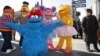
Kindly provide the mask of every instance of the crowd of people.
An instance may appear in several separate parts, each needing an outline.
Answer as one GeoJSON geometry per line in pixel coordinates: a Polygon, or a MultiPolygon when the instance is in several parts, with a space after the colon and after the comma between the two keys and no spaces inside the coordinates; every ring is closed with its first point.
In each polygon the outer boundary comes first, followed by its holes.
{"type": "MultiPolygon", "coordinates": [[[[72,46],[72,37],[73,35],[77,35],[78,32],[79,32],[80,30],[79,31],[73,27],[73,23],[74,23],[73,19],[72,19],[72,15],[71,15],[72,11],[71,11],[71,6],[68,5],[61,5],[60,8],[56,17],[57,17],[57,20],[55,21],[52,19],[54,16],[56,12],[56,8],[55,7],[52,7],[52,8],[47,8],[45,6],[36,6],[30,10],[28,6],[29,6],[29,3],[25,1],[23,3],[21,10],[17,12],[14,11],[14,9],[7,5],[7,6],[4,6],[3,13],[2,16],[0,17],[0,31],[2,33],[2,37],[3,37],[4,41],[1,51],[3,54],[7,54],[11,52],[17,48],[12,46],[11,41],[12,40],[12,36],[15,36],[16,33],[15,33],[17,29],[19,32],[21,32],[20,34],[20,41],[19,41],[19,45],[21,48],[26,48],[25,50],[24,49],[21,50],[26,53],[23,53],[25,56],[32,56],[33,55],[33,56],[37,56],[37,55],[44,56],[45,54],[41,54],[41,52],[43,52],[44,51],[44,53],[47,53],[47,49],[46,49],[47,47],[41,46],[41,44],[42,42],[39,42],[39,40],[41,41],[41,39],[43,39],[45,42],[47,39],[44,38],[39,39],[37,37],[40,37],[38,35],[40,35],[42,37],[43,36],[44,37],[45,36],[46,37],[47,36],[48,37],[47,45],[44,46],[48,46],[48,50],[56,50],[56,51],[59,51],[62,50],[63,42],[64,42],[64,40],[66,40],[66,48],[64,50],[67,53],[71,53],[72,52],[72,48],[73,46],[72,46]],[[17,27],[17,25],[15,27],[11,26],[8,24],[5,25],[6,22],[11,22],[11,23],[14,23],[19,25],[25,25],[25,26],[28,25],[29,23],[32,23],[32,22],[35,23],[36,25],[33,25],[33,27],[31,26],[31,28],[35,28],[33,29],[34,31],[29,31],[33,33],[33,36],[32,37],[34,37],[34,39],[33,38],[31,39],[31,38],[28,39],[28,38],[26,38],[26,36],[28,37],[31,37],[29,36],[29,33],[27,33],[25,32],[27,35],[24,35],[24,33],[22,33],[22,31],[25,31],[24,28],[22,29],[20,27],[16,28],[17,27]],[[38,27],[38,25],[40,26],[40,24],[36,24],[37,23],[41,22],[41,21],[36,20],[36,19],[38,19],[37,16],[39,17],[39,20],[40,20],[40,18],[43,19],[43,23],[41,23],[41,24],[44,24],[45,26],[49,27],[49,28],[44,27],[45,30],[44,31],[45,32],[45,35],[44,34],[42,35],[41,32],[39,32],[40,29],[37,28],[36,27],[38,27]],[[39,47],[40,49],[42,49],[42,50],[38,50],[38,47],[35,46],[33,49],[32,47],[28,46],[28,47],[24,47],[27,46],[27,45],[24,44],[27,44],[27,42],[29,42],[28,40],[30,40],[30,43],[31,43],[31,41],[34,42],[35,41],[38,42],[38,44],[40,43],[40,45],[37,45],[37,46],[41,46],[41,47],[39,47]],[[55,49],[52,42],[52,38],[55,37],[58,35],[59,38],[59,42],[55,49]],[[61,21],[58,25],[60,25],[58,28],[55,27],[55,30],[52,29],[52,27],[54,27],[54,26],[52,26],[52,24],[54,24],[56,21],[61,21]],[[50,29],[52,29],[52,32],[50,34],[48,34],[48,36],[47,35],[45,31],[46,30],[48,29],[47,33],[48,33],[48,31],[50,31],[50,29]],[[32,19],[32,18],[37,18],[35,19],[35,22],[33,22],[34,20],[32,21],[30,19],[32,19]],[[34,37],[34,34],[38,33],[37,36],[34,37]],[[29,49],[31,53],[28,52],[26,49],[28,49],[29,48],[29,49]],[[36,41],[36,40],[34,40],[35,39],[37,38],[38,40],[36,41]],[[62,25],[59,24],[62,23],[62,25]],[[49,24],[50,26],[48,26],[49,24]],[[52,27],[50,27],[51,25],[52,27]],[[13,30],[12,28],[14,28],[13,30]],[[34,31],[36,31],[35,33],[34,31]],[[42,47],[44,47],[43,49],[42,47]],[[32,48],[31,50],[30,48],[32,48]],[[35,47],[36,49],[34,49],[35,47]],[[44,50],[46,50],[46,52],[44,50]],[[32,51],[34,52],[32,53],[32,51]],[[27,41],[27,42],[24,42],[27,41]],[[58,15],[58,14],[60,14],[58,15]],[[14,30],[14,29],[16,29],[14,30]],[[72,32],[72,31],[74,31],[72,32]],[[33,41],[32,40],[33,39],[33,41]],[[39,52],[39,51],[41,51],[39,52]],[[35,27],[34,27],[35,26],[35,27]],[[19,29],[20,28],[20,29],[19,29]],[[35,30],[34,30],[35,29],[35,30]],[[37,29],[38,29],[38,30],[37,29]],[[27,36],[28,35],[28,36],[27,36]],[[46,36],[45,35],[46,35],[46,36]],[[27,39],[27,40],[26,40],[27,39]],[[31,39],[31,40],[30,39],[31,39]],[[24,51],[23,50],[24,50],[24,51]],[[38,53],[38,54],[37,54],[38,53]]],[[[90,44],[93,43],[94,47],[96,49],[96,51],[100,51],[98,48],[97,43],[98,42],[97,33],[96,33],[99,28],[99,24],[98,24],[97,18],[94,15],[92,15],[92,10],[91,9],[88,9],[86,11],[87,12],[87,16],[83,18],[82,25],[83,28],[81,30],[83,29],[84,32],[85,32],[86,36],[85,38],[86,38],[86,46],[87,46],[87,49],[88,51],[92,51],[90,50],[90,44]]],[[[30,27],[30,25],[26,27],[27,29],[26,28],[27,32],[28,32],[28,29],[30,30],[30,28],[27,27],[30,27]]],[[[82,34],[80,34],[82,38],[82,34]]],[[[40,28],[42,28],[42,26],[40,28]]],[[[33,44],[32,46],[34,46],[33,44]]],[[[12,25],[12,24],[11,24],[12,25]]],[[[43,31],[43,30],[42,30],[43,31]]],[[[31,35],[32,35],[32,34],[31,35]]],[[[36,44],[36,43],[35,43],[36,44]]],[[[46,43],[45,44],[46,44],[46,43]]]]}

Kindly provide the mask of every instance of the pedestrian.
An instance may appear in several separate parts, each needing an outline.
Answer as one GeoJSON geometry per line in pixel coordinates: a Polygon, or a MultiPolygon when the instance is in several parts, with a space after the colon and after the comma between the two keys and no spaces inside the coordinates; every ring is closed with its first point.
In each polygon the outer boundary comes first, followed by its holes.
{"type": "Polygon", "coordinates": [[[75,38],[79,38],[80,35],[81,40],[83,36],[82,35],[82,31],[81,22],[79,16],[80,16],[80,12],[76,11],[76,16],[74,18],[74,26],[75,28],[78,32],[78,34],[72,37],[75,38]]]}
{"type": "Polygon", "coordinates": [[[12,36],[12,30],[10,28],[6,27],[5,27],[4,23],[7,22],[12,22],[14,18],[14,10],[9,6],[5,6],[3,10],[3,14],[0,18],[0,30],[2,34],[2,36],[4,40],[4,41],[1,51],[4,55],[5,54],[12,52],[14,49],[15,51],[15,46],[14,48],[11,44],[12,36]]]}
{"type": "MultiPolygon", "coordinates": [[[[29,3],[25,1],[24,0],[21,10],[18,12],[16,12],[15,17],[15,23],[22,24],[26,24],[28,19],[27,20],[29,12],[29,6],[28,8],[29,3]]],[[[20,48],[22,45],[23,40],[23,36],[21,34],[19,44],[20,48]]]]}
{"type": "Polygon", "coordinates": [[[78,32],[78,34],[72,37],[75,38],[79,38],[80,35],[82,40],[83,37],[82,32],[83,34],[82,29],[80,19],[76,18],[79,20],[75,21],[74,19],[74,26],[75,28],[78,32]]]}
{"type": "Polygon", "coordinates": [[[92,10],[90,9],[88,9],[86,10],[87,16],[86,15],[83,19],[82,26],[84,31],[86,35],[86,42],[87,50],[90,51],[91,51],[90,48],[90,44],[92,43],[96,51],[100,51],[97,46],[97,39],[98,41],[96,32],[99,27],[98,24],[97,18],[93,15],[92,14],[92,10]]]}
{"type": "Polygon", "coordinates": [[[98,17],[99,21],[98,19],[99,26],[98,35],[99,43],[100,46],[100,12],[98,17]]]}

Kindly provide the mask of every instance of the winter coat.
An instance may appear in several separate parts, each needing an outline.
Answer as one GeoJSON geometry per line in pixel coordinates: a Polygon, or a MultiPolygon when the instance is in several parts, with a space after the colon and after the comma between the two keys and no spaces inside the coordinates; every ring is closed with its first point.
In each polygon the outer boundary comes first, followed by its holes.
{"type": "Polygon", "coordinates": [[[91,16],[87,16],[83,18],[82,26],[84,31],[86,35],[86,40],[87,42],[96,43],[97,41],[97,36],[96,32],[98,28],[99,28],[97,18],[93,15],[89,15],[91,16]]]}

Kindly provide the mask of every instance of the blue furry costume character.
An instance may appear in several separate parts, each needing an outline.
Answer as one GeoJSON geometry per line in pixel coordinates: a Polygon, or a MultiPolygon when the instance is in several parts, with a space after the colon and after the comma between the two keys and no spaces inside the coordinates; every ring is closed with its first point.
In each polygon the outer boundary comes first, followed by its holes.
{"type": "Polygon", "coordinates": [[[22,51],[24,55],[25,56],[46,56],[48,52],[47,38],[50,32],[54,31],[52,30],[59,26],[62,26],[63,24],[63,22],[56,22],[48,25],[44,25],[43,23],[43,19],[41,18],[36,18],[32,17],[34,18],[29,19],[28,23],[25,25],[21,25],[13,23],[8,23],[10,22],[5,23],[6,26],[18,31],[20,33],[21,33],[24,38],[22,46],[22,51]]]}

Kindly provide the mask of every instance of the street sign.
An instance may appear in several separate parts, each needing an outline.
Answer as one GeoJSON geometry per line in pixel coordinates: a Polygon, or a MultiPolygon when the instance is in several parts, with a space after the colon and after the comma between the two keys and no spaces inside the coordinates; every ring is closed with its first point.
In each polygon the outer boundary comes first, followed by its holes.
{"type": "Polygon", "coordinates": [[[86,3],[86,0],[79,0],[80,3],[86,3]]]}
{"type": "Polygon", "coordinates": [[[80,2],[76,1],[73,1],[72,4],[78,4],[80,2]]]}
{"type": "Polygon", "coordinates": [[[73,0],[72,3],[72,7],[77,7],[75,8],[82,7],[86,7],[86,0],[79,0],[75,1],[73,0]]]}
{"type": "Polygon", "coordinates": [[[81,7],[86,7],[86,4],[76,4],[75,6],[76,8],[81,7]]]}
{"type": "Polygon", "coordinates": [[[86,7],[86,4],[73,4],[72,7],[76,7],[77,8],[82,7],[86,7]]]}
{"type": "Polygon", "coordinates": [[[76,1],[72,1],[72,4],[84,3],[86,3],[86,0],[80,0],[76,1]]]}

